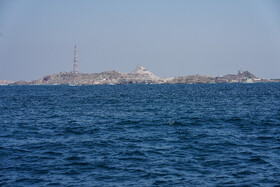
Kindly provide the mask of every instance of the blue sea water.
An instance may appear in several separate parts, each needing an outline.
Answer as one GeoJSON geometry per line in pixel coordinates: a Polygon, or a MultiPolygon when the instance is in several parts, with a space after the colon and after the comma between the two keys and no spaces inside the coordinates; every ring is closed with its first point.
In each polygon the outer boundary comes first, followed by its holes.
{"type": "Polygon", "coordinates": [[[280,185],[280,83],[264,83],[262,84],[206,84],[184,85],[128,85],[78,86],[0,86],[0,186],[275,186],[280,185]]]}

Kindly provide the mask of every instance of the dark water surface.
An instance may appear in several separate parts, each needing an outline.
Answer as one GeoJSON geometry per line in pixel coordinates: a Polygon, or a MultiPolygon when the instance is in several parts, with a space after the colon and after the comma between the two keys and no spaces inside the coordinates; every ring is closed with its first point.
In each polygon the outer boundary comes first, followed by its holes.
{"type": "Polygon", "coordinates": [[[280,184],[280,84],[210,84],[188,85],[137,85],[113,86],[0,86],[0,186],[154,186],[274,186],[280,184]]]}

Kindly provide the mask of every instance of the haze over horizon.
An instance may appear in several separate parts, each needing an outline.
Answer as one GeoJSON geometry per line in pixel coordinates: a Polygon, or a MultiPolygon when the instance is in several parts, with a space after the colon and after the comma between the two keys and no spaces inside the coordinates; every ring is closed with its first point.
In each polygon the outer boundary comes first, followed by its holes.
{"type": "Polygon", "coordinates": [[[74,45],[77,45],[78,51],[79,71],[85,73],[94,73],[112,70],[123,72],[131,72],[138,65],[145,67],[158,76],[169,77],[198,74],[216,76],[234,73],[240,68],[247,70],[261,78],[280,78],[280,1],[274,0],[231,0],[227,1],[217,0],[210,1],[202,0],[191,1],[183,0],[170,1],[166,0],[137,0],[133,1],[127,0],[96,0],[88,1],[62,0],[58,1],[54,0],[43,1],[33,0],[0,0],[0,80],[34,80],[46,75],[67,71],[72,71],[73,63],[73,53],[74,45]]]}

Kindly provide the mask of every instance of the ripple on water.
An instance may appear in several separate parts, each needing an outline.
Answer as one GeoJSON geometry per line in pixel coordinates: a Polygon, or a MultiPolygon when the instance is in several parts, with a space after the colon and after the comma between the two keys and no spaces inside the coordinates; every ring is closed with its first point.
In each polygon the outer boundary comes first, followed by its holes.
{"type": "Polygon", "coordinates": [[[153,85],[97,86],[74,87],[64,86],[26,86],[0,87],[0,161],[0,186],[179,186],[275,186],[280,184],[280,149],[279,144],[280,122],[279,113],[280,99],[280,84],[218,84],[208,85],[153,85]]]}

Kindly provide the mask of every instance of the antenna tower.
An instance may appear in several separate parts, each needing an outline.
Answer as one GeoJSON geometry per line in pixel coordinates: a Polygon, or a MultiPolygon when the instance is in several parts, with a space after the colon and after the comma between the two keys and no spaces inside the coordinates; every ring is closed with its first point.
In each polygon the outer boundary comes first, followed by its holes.
{"type": "Polygon", "coordinates": [[[78,63],[77,58],[78,54],[77,53],[77,48],[75,44],[74,51],[74,60],[73,69],[73,73],[77,74],[78,72],[78,63]]]}

